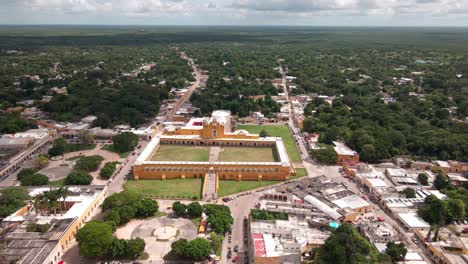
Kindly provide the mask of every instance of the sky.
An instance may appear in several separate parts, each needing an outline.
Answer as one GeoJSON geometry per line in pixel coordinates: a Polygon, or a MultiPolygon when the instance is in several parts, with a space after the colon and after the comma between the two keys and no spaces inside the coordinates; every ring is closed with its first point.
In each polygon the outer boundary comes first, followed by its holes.
{"type": "Polygon", "coordinates": [[[344,26],[468,26],[468,0],[0,0],[0,24],[80,24],[103,25],[257,25],[261,26],[272,25],[344,26]]]}

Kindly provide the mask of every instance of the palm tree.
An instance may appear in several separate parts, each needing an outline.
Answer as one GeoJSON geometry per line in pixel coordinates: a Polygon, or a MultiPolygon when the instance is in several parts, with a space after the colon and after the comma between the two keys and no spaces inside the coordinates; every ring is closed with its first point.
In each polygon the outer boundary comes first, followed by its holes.
{"type": "Polygon", "coordinates": [[[34,195],[33,203],[34,209],[36,214],[40,213],[40,207],[39,209],[40,203],[41,203],[43,198],[43,194],[41,193],[39,194],[35,196],[34,195]]]}
{"type": "Polygon", "coordinates": [[[68,187],[61,187],[55,190],[55,193],[56,191],[58,197],[60,210],[61,214],[63,214],[62,205],[62,203],[66,200],[64,199],[68,196],[69,192],[67,188],[68,187]]]}

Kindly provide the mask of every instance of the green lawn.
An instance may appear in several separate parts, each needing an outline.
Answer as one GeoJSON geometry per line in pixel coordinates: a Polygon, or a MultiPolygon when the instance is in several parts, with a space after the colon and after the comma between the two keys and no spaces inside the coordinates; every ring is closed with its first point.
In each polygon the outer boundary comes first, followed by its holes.
{"type": "Polygon", "coordinates": [[[219,181],[218,197],[228,196],[229,195],[245,191],[262,187],[270,185],[277,184],[281,183],[283,181],[260,181],[262,182],[256,181],[221,181],[223,180],[219,181]]]}
{"type": "Polygon", "coordinates": [[[273,162],[278,161],[276,153],[274,149],[270,147],[222,147],[221,151],[220,151],[218,160],[226,162],[273,162]]]}
{"type": "Polygon", "coordinates": [[[165,198],[182,198],[191,199],[195,197],[199,198],[201,195],[202,183],[202,179],[173,179],[171,180],[143,180],[135,181],[131,180],[127,181],[124,185],[125,190],[137,192],[143,195],[147,196],[151,196],[165,198]]]}
{"type": "Polygon", "coordinates": [[[74,152],[79,151],[86,150],[90,150],[95,149],[96,145],[97,144],[80,144],[70,143],[66,143],[65,146],[64,153],[74,152]]]}
{"type": "Polygon", "coordinates": [[[292,177],[292,179],[299,178],[307,176],[307,172],[305,168],[296,168],[296,176],[292,177]]]}
{"type": "Polygon", "coordinates": [[[127,158],[128,156],[131,152],[132,151],[128,152],[120,153],[116,150],[114,148],[113,144],[107,144],[105,145],[100,149],[105,150],[116,153],[121,157],[119,158],[127,158]]]}
{"type": "Polygon", "coordinates": [[[292,162],[300,162],[301,160],[299,153],[296,147],[295,142],[291,134],[287,125],[242,125],[237,128],[244,129],[251,133],[259,134],[261,130],[265,130],[271,136],[277,137],[281,137],[290,156],[292,162]]]}
{"type": "Polygon", "coordinates": [[[153,155],[150,160],[157,161],[202,161],[204,162],[209,161],[210,148],[208,147],[193,146],[179,145],[172,145],[162,144],[153,155]]]}

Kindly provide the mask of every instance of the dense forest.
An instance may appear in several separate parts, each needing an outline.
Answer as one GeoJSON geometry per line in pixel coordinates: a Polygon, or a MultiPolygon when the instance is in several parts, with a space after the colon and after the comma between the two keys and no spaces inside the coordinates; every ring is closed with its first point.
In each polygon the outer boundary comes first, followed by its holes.
{"type": "Polygon", "coordinates": [[[98,116],[97,124],[102,127],[108,127],[117,124],[128,124],[135,126],[144,123],[147,119],[155,116],[159,110],[160,100],[168,98],[170,89],[175,88],[183,88],[188,82],[193,80],[190,68],[184,60],[180,59],[175,50],[165,46],[135,47],[76,47],[72,46],[43,48],[19,54],[0,56],[0,105],[2,109],[15,106],[22,100],[36,100],[35,105],[49,114],[54,119],[58,121],[75,121],[90,114],[98,116]],[[66,87],[66,94],[58,93],[52,89],[66,87]],[[154,65],[148,70],[143,71],[138,68],[146,64],[154,65]],[[41,99],[45,96],[53,96],[52,100],[45,102],[41,99]]]}
{"type": "Polygon", "coordinates": [[[205,89],[194,94],[190,101],[201,110],[201,114],[208,115],[215,109],[228,109],[242,118],[257,110],[271,118],[282,106],[270,98],[281,92],[272,84],[273,80],[282,77],[278,69],[280,65],[289,70],[287,74],[297,77],[291,85],[292,95],[319,94],[334,97],[332,105],[319,99],[308,102],[305,111],[304,132],[321,132],[320,141],[328,144],[334,140],[343,140],[360,153],[363,160],[373,162],[401,154],[443,159],[468,160],[468,129],[466,120],[468,110],[468,30],[460,28],[332,28],[310,27],[194,27],[183,29],[175,27],[12,27],[0,27],[0,109],[17,106],[20,101],[29,99],[38,100],[34,103],[56,120],[75,120],[92,113],[99,117],[97,124],[105,127],[126,122],[134,126],[145,122],[159,111],[160,100],[167,98],[171,88],[181,88],[193,79],[190,68],[177,55],[173,47],[177,46],[193,58],[209,76],[205,89]],[[127,75],[145,63],[155,63],[151,70],[139,72],[135,78],[127,75]],[[61,95],[51,91],[52,87],[67,87],[68,95],[61,95]],[[54,96],[50,102],[40,102],[44,95],[54,96]],[[41,83],[27,76],[40,75],[41,83]]]}

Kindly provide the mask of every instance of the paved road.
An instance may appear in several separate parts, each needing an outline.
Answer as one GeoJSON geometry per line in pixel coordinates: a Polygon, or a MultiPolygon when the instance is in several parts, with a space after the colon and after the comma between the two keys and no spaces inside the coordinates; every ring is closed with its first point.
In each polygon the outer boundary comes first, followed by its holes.
{"type": "MultiPolygon", "coordinates": [[[[123,185],[128,177],[131,175],[132,166],[141,152],[146,146],[149,143],[145,141],[141,142],[135,155],[129,156],[129,157],[123,166],[120,172],[115,176],[113,180],[109,183],[108,190],[109,195],[113,193],[123,191],[123,185]]],[[[192,94],[199,86],[201,82],[201,71],[197,65],[191,64],[192,68],[195,73],[196,81],[190,86],[188,90],[177,102],[174,107],[165,117],[161,123],[163,123],[172,119],[174,115],[185,102],[190,98],[192,94]]],[[[190,59],[183,51],[178,54],[184,59],[189,61],[190,59]]],[[[162,125],[159,126],[162,128],[162,125]]]]}
{"type": "MultiPolygon", "coordinates": [[[[239,245],[239,252],[243,252],[248,249],[243,242],[243,234],[244,230],[243,225],[243,219],[249,215],[250,209],[254,207],[259,198],[261,194],[261,192],[243,196],[235,199],[225,204],[230,207],[232,215],[234,219],[234,223],[232,227],[231,243],[228,242],[227,236],[223,243],[223,247],[221,259],[221,263],[229,263],[232,261],[227,259],[228,247],[232,248],[233,258],[236,254],[233,250],[235,245],[239,245]]],[[[240,253],[238,263],[243,263],[243,254],[240,253]]]]}

